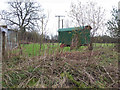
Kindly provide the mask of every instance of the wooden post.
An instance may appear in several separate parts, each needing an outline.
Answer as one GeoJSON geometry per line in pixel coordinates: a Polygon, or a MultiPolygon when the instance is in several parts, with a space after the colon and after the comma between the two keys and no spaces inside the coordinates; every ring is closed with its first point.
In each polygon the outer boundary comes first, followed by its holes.
{"type": "Polygon", "coordinates": [[[6,40],[5,36],[5,32],[2,32],[2,59],[5,59],[5,44],[6,40]]]}
{"type": "Polygon", "coordinates": [[[0,89],[2,89],[2,32],[0,30],[0,89]]]}
{"type": "Polygon", "coordinates": [[[63,27],[63,18],[62,20],[62,29],[63,27]]]}
{"type": "Polygon", "coordinates": [[[2,61],[2,32],[0,30],[0,61],[2,61]]]}

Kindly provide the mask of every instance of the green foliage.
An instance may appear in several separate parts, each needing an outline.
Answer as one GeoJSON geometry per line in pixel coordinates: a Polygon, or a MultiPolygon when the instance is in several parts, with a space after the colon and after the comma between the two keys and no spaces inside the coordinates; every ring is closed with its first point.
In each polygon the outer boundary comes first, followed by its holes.
{"type": "Polygon", "coordinates": [[[20,57],[20,55],[17,56],[13,56],[13,57],[6,60],[5,61],[9,68],[13,68],[14,67],[18,64],[22,62],[23,59],[24,60],[26,59],[22,57],[20,57]],[[21,60],[21,59],[22,59],[22,60],[21,60]]]}
{"type": "Polygon", "coordinates": [[[114,7],[111,13],[112,13],[112,19],[107,22],[108,26],[108,30],[109,30],[112,37],[120,37],[120,27],[119,26],[120,24],[118,24],[118,10],[115,8],[114,7]]]}
{"type": "Polygon", "coordinates": [[[35,86],[38,80],[39,79],[35,77],[33,78],[29,81],[27,85],[32,87],[35,86]]]}
{"type": "Polygon", "coordinates": [[[18,86],[21,81],[22,83],[22,79],[23,81],[26,77],[27,79],[27,75],[25,75],[24,71],[19,72],[19,74],[16,70],[16,72],[10,71],[6,73],[3,73],[4,79],[2,83],[3,87],[16,88],[18,87],[16,86],[18,86]],[[6,81],[7,81],[7,82],[6,83],[6,81]]]}
{"type": "Polygon", "coordinates": [[[96,81],[96,86],[99,88],[104,88],[105,86],[103,82],[96,81]]]}
{"type": "Polygon", "coordinates": [[[72,75],[68,72],[63,72],[65,73],[61,73],[61,77],[64,78],[62,77],[67,77],[71,82],[75,84],[76,85],[71,88],[90,88],[90,87],[86,85],[82,82],[80,81],[76,81],[72,75]]]}
{"type": "Polygon", "coordinates": [[[33,72],[34,71],[34,67],[30,66],[29,68],[28,66],[28,72],[33,72]]]}

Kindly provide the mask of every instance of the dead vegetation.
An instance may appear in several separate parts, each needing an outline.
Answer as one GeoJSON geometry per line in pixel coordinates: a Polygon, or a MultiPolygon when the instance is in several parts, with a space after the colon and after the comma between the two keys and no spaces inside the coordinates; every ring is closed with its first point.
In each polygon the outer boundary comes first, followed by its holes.
{"type": "Polygon", "coordinates": [[[90,52],[91,51],[81,52],[76,51],[70,52],[65,52],[57,53],[56,55],[46,56],[41,56],[28,58],[19,56],[15,57],[7,62],[8,61],[3,62],[3,87],[16,88],[117,88],[118,86],[118,66],[116,66],[118,62],[117,63],[116,53],[112,54],[112,51],[107,52],[107,50],[102,49],[102,51],[100,50],[98,50],[90,52]],[[113,62],[109,62],[109,60],[108,55],[111,59],[112,58],[115,60],[110,60],[113,62]],[[104,61],[102,60],[104,57],[104,61]],[[107,57],[104,56],[106,56],[107,54],[107,57]]]}

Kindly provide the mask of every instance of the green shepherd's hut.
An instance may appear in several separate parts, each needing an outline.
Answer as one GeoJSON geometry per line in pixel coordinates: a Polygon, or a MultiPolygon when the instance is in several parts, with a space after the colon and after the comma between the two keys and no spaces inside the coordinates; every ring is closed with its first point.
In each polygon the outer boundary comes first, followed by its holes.
{"type": "Polygon", "coordinates": [[[75,47],[86,45],[89,45],[90,43],[90,30],[92,29],[91,26],[82,26],[84,27],[79,27],[67,28],[63,28],[58,30],[58,37],[59,43],[62,43],[60,47],[68,46],[75,47]]]}

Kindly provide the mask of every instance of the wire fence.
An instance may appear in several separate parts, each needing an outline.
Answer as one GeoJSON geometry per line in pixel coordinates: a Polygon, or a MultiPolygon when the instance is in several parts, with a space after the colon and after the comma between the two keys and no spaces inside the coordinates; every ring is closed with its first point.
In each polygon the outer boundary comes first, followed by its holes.
{"type": "Polygon", "coordinates": [[[66,45],[65,47],[60,47],[61,43],[57,42],[53,42],[49,40],[46,40],[44,36],[41,41],[41,36],[36,33],[32,35],[27,33],[27,34],[22,35],[24,36],[20,38],[18,34],[13,36],[9,45],[14,45],[12,46],[16,48],[9,49],[6,48],[4,60],[2,60],[2,74],[3,78],[2,83],[2,87],[17,88],[25,88],[29,87],[29,88],[33,87],[40,88],[60,88],[67,87],[69,88],[74,87],[78,88],[79,87],[86,88],[100,87],[98,88],[111,87],[117,87],[118,83],[118,78],[115,76],[118,76],[118,68],[117,63],[118,55],[117,57],[118,52],[117,51],[116,44],[114,43],[92,43],[93,47],[93,50],[89,50],[88,46],[80,46],[77,48],[70,50],[71,47],[66,45]],[[113,68],[110,71],[109,68],[113,68]]]}

